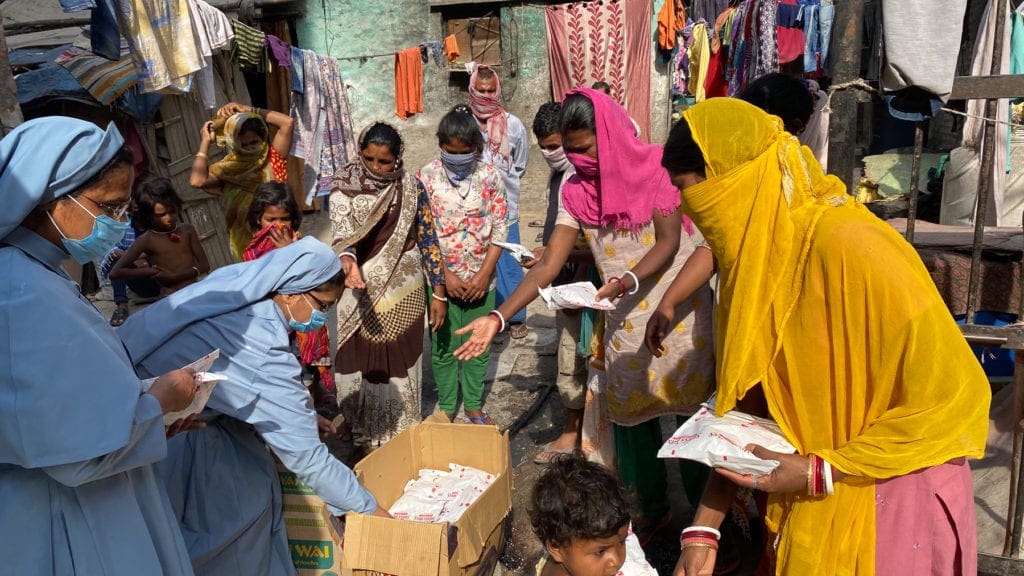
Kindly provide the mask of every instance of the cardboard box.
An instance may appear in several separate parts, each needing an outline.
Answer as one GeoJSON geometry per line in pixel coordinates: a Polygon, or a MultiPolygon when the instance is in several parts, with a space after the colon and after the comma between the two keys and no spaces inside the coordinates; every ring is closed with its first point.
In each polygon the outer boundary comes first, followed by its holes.
{"type": "Polygon", "coordinates": [[[343,540],[335,528],[333,515],[327,510],[325,503],[310,488],[278,462],[278,474],[282,489],[283,505],[283,519],[287,530],[289,550],[298,576],[339,576],[343,573],[342,560],[343,540]]]}
{"type": "Polygon", "coordinates": [[[512,481],[508,437],[492,426],[440,423],[429,419],[424,423],[407,429],[357,464],[355,470],[360,482],[374,494],[382,507],[388,508],[402,495],[405,484],[424,468],[447,470],[450,463],[465,465],[498,475],[495,481],[454,525],[418,523],[350,513],[347,517],[343,561],[355,576],[367,576],[372,572],[404,576],[489,576],[497,560],[505,535],[505,519],[511,509],[512,481]]]}

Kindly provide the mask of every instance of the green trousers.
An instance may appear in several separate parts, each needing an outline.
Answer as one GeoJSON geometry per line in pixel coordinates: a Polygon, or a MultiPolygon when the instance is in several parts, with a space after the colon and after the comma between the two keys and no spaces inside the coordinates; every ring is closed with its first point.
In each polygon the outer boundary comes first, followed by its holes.
{"type": "Polygon", "coordinates": [[[459,361],[452,353],[467,340],[470,335],[459,336],[453,333],[475,319],[484,316],[494,309],[495,299],[495,290],[490,290],[483,299],[473,302],[466,302],[449,297],[446,319],[440,329],[431,335],[431,353],[434,379],[438,390],[439,404],[442,411],[450,415],[455,414],[460,388],[462,392],[464,410],[469,411],[481,409],[484,379],[489,361],[489,346],[483,354],[466,361],[459,361]]]}
{"type": "MultiPolygon", "coordinates": [[[[641,511],[648,518],[660,518],[670,511],[665,462],[657,457],[657,453],[664,441],[659,419],[655,419],[630,427],[613,425],[617,461],[620,478],[624,485],[634,487],[638,497],[641,511]]],[[[710,473],[710,468],[700,463],[689,460],[678,459],[684,492],[694,510],[699,503],[710,473]]],[[[680,426],[685,418],[677,417],[677,422],[680,426]]]]}

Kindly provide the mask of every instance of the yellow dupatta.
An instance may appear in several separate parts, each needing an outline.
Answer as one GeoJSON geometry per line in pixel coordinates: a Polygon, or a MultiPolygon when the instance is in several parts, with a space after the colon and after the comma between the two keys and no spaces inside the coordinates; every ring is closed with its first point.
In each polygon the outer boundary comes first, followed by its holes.
{"type": "Polygon", "coordinates": [[[848,476],[836,484],[834,496],[813,499],[801,494],[770,495],[766,526],[777,535],[776,574],[875,574],[875,480],[899,476],[960,457],[982,457],[988,428],[989,385],[914,249],[893,230],[848,196],[837,177],[824,175],[808,149],[782,129],[782,121],[742,101],[716,97],[687,110],[683,115],[705,159],[707,180],[683,191],[683,209],[701,230],[719,262],[722,279],[716,338],[718,413],[728,411],[753,387],[761,382],[770,413],[801,454],[816,453],[848,476]]]}

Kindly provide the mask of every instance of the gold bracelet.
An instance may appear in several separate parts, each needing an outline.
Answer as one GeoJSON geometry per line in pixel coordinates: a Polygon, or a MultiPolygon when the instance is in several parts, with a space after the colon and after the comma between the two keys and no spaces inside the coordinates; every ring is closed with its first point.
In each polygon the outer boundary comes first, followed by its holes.
{"type": "Polygon", "coordinates": [[[809,454],[808,459],[807,482],[807,494],[810,496],[814,496],[813,475],[814,460],[809,454]]]}
{"type": "Polygon", "coordinates": [[[681,550],[684,550],[688,548],[701,547],[717,550],[718,548],[713,545],[705,543],[694,542],[692,543],[688,543],[681,546],[681,550]]]}
{"type": "Polygon", "coordinates": [[[208,159],[208,155],[206,153],[202,152],[198,152],[194,155],[198,158],[201,158],[208,159]]]}

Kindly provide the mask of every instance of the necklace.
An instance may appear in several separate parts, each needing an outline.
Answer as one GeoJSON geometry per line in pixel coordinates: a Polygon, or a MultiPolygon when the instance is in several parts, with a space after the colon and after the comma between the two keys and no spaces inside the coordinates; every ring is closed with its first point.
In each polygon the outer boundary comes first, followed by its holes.
{"type": "Polygon", "coordinates": [[[152,229],[149,231],[161,235],[166,235],[173,242],[179,242],[181,238],[177,231],[181,223],[179,222],[172,230],[164,232],[152,229]]]}

